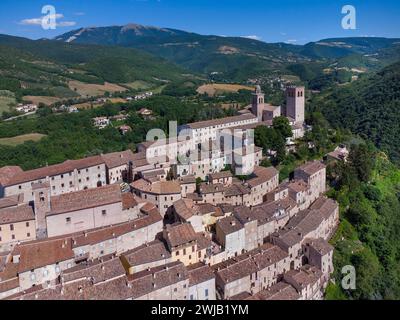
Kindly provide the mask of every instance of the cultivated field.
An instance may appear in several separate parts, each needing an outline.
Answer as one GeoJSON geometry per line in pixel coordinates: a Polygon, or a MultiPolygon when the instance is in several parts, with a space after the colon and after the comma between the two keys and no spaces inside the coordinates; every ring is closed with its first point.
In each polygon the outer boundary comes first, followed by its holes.
{"type": "Polygon", "coordinates": [[[10,109],[9,105],[11,104],[15,104],[16,102],[15,98],[6,96],[0,96],[0,114],[5,111],[10,111],[10,109]]]}
{"type": "Polygon", "coordinates": [[[82,83],[84,82],[77,81],[73,80],[75,81],[70,81],[68,84],[70,89],[85,97],[96,96],[100,96],[104,95],[105,92],[110,92],[110,93],[122,91],[126,91],[127,89],[123,87],[118,85],[105,82],[105,84],[104,85],[94,84],[82,83]]]}
{"type": "Polygon", "coordinates": [[[34,104],[39,105],[37,104],[42,103],[46,105],[50,105],[63,99],[60,98],[47,96],[24,96],[23,99],[24,101],[31,102],[34,104]]]}
{"type": "Polygon", "coordinates": [[[27,134],[13,137],[9,138],[0,138],[0,145],[15,146],[23,143],[27,141],[35,141],[35,142],[40,140],[47,135],[36,133],[30,133],[32,134],[27,134]]]}
{"type": "Polygon", "coordinates": [[[134,90],[144,90],[150,88],[152,85],[144,81],[138,80],[133,82],[124,84],[125,85],[134,90]]]}
{"type": "Polygon", "coordinates": [[[212,96],[222,94],[228,92],[237,92],[242,89],[251,91],[255,89],[252,87],[242,85],[234,84],[207,84],[200,86],[197,90],[198,94],[203,94],[205,93],[210,96],[212,96]]]}

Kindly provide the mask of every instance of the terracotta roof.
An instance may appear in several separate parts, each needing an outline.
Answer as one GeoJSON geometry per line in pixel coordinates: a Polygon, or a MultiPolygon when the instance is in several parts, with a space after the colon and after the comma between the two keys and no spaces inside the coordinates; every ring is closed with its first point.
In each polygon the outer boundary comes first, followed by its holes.
{"type": "Polygon", "coordinates": [[[134,249],[126,252],[122,254],[130,266],[138,266],[167,259],[171,257],[170,253],[163,242],[159,240],[155,240],[155,241],[145,244],[134,249]]]}
{"type": "Polygon", "coordinates": [[[327,241],[322,238],[317,238],[319,239],[306,239],[304,240],[304,244],[311,247],[322,255],[325,255],[333,251],[334,250],[333,246],[328,243],[327,241]]]}
{"type": "Polygon", "coordinates": [[[14,223],[33,220],[35,219],[35,216],[32,207],[26,204],[15,207],[11,207],[3,209],[0,209],[0,224],[5,224],[14,223]]]}
{"type": "Polygon", "coordinates": [[[133,194],[129,192],[124,192],[126,193],[122,193],[122,204],[123,210],[125,210],[136,207],[138,204],[134,195],[133,194]]]}
{"type": "Polygon", "coordinates": [[[221,171],[221,172],[209,174],[209,177],[211,181],[217,179],[228,178],[233,177],[233,174],[229,171],[221,171]]]}
{"type": "Polygon", "coordinates": [[[18,266],[18,272],[20,273],[61,262],[69,260],[74,258],[74,253],[72,249],[72,243],[71,239],[66,238],[62,239],[51,239],[40,241],[35,241],[18,245],[14,249],[12,255],[20,255],[18,266]]]}
{"type": "Polygon", "coordinates": [[[181,199],[175,202],[174,202],[173,206],[176,214],[182,219],[186,221],[194,215],[198,213],[198,206],[194,204],[193,200],[184,198],[186,199],[181,199]]]}
{"type": "Polygon", "coordinates": [[[187,281],[189,280],[189,276],[185,266],[179,262],[173,262],[163,266],[161,266],[139,272],[133,275],[128,275],[128,281],[131,285],[132,289],[132,298],[138,298],[143,296],[154,291],[186,280],[187,281]]]}
{"type": "Polygon", "coordinates": [[[218,220],[216,224],[218,225],[221,230],[225,235],[230,234],[234,232],[236,232],[243,228],[243,226],[241,222],[234,216],[230,216],[228,217],[223,218],[219,220],[218,220]]]}
{"type": "Polygon", "coordinates": [[[223,184],[216,183],[218,184],[213,184],[201,183],[200,188],[200,193],[205,194],[222,192],[226,189],[225,188],[223,184]]]}
{"type": "Polygon", "coordinates": [[[17,288],[19,287],[19,278],[17,277],[3,281],[0,281],[0,293],[6,292],[17,288]]]}
{"type": "Polygon", "coordinates": [[[197,214],[203,215],[215,213],[217,209],[218,208],[214,206],[211,204],[207,203],[197,204],[198,212],[197,214]]]}
{"type": "Polygon", "coordinates": [[[103,160],[108,168],[113,168],[128,164],[130,160],[131,161],[133,162],[135,160],[135,156],[131,150],[124,150],[126,151],[110,153],[102,155],[101,156],[103,160]]]}
{"type": "Polygon", "coordinates": [[[171,248],[177,247],[181,245],[196,241],[197,237],[197,236],[191,224],[187,223],[182,223],[184,224],[168,225],[167,224],[165,231],[165,235],[166,239],[165,239],[171,248]]]}
{"type": "Polygon", "coordinates": [[[250,299],[252,296],[249,292],[242,292],[240,293],[230,297],[229,300],[239,301],[246,300],[250,299]]]}
{"type": "Polygon", "coordinates": [[[19,166],[6,166],[1,168],[0,169],[0,185],[5,186],[9,184],[14,178],[15,176],[20,174],[24,172],[23,171],[19,166]]]}
{"type": "Polygon", "coordinates": [[[189,276],[189,286],[193,286],[210,280],[215,279],[215,275],[213,271],[209,266],[202,263],[197,263],[189,266],[187,268],[189,276]]]}
{"type": "Polygon", "coordinates": [[[129,222],[92,230],[72,235],[73,243],[73,248],[78,247],[90,244],[94,244],[105,241],[110,239],[114,239],[118,237],[133,231],[141,229],[158,222],[162,221],[162,218],[160,214],[156,209],[153,209],[147,213],[149,214],[129,222]]]}
{"type": "Polygon", "coordinates": [[[182,184],[195,184],[196,182],[196,177],[193,175],[188,175],[186,176],[180,177],[179,180],[181,183],[182,184]]]}
{"type": "Polygon", "coordinates": [[[224,191],[224,195],[227,197],[243,195],[252,193],[251,192],[251,190],[246,186],[239,183],[235,183],[227,187],[226,188],[224,191]]]}
{"type": "Polygon", "coordinates": [[[225,284],[238,280],[256,272],[264,269],[286,258],[288,254],[278,247],[270,244],[269,242],[260,247],[246,253],[217,264],[212,267],[221,281],[225,284]]]}
{"type": "Polygon", "coordinates": [[[321,170],[327,167],[321,162],[319,161],[311,161],[297,168],[295,171],[302,171],[309,175],[312,175],[321,170]]]}
{"type": "Polygon", "coordinates": [[[267,289],[259,292],[256,294],[245,299],[248,300],[298,300],[300,299],[300,295],[296,290],[294,287],[287,283],[283,282],[278,282],[267,289]]]}
{"type": "Polygon", "coordinates": [[[264,203],[260,205],[253,208],[251,214],[257,218],[259,225],[264,224],[274,219],[279,219],[287,216],[292,209],[298,205],[293,199],[289,198],[285,198],[277,201],[268,203],[264,203]]]}
{"type": "Polygon", "coordinates": [[[69,193],[62,194],[51,198],[51,211],[46,215],[52,215],[75,211],[91,208],[103,206],[109,204],[118,203],[122,203],[122,198],[121,191],[119,185],[106,185],[106,186],[69,193]]]}
{"type": "Polygon", "coordinates": [[[0,198],[0,209],[2,209],[10,207],[17,206],[18,204],[23,202],[23,194],[18,194],[20,195],[15,195],[3,198],[0,198]]]}
{"type": "Polygon", "coordinates": [[[338,204],[334,200],[325,198],[326,197],[321,197],[308,209],[300,212],[290,219],[288,223],[284,228],[273,236],[280,238],[286,245],[291,246],[297,243],[302,242],[304,238],[308,236],[309,233],[317,229],[320,224],[326,219],[333,214],[338,207],[338,204]]]}
{"type": "Polygon", "coordinates": [[[211,248],[212,244],[212,242],[211,238],[209,234],[205,232],[198,232],[197,234],[196,232],[197,249],[200,250],[211,248]]]}
{"type": "Polygon", "coordinates": [[[306,287],[310,285],[314,285],[318,280],[322,278],[322,271],[315,266],[305,265],[299,270],[290,270],[284,274],[284,280],[288,282],[292,285],[299,291],[306,287]]]}
{"type": "Polygon", "coordinates": [[[301,180],[294,180],[288,184],[288,188],[291,190],[292,190],[297,193],[306,191],[310,189],[310,187],[305,181],[301,180]]]}
{"type": "MultiPolygon", "coordinates": [[[[12,176],[8,172],[8,180],[7,177],[7,172],[5,176],[6,177],[5,182],[2,186],[9,186],[26,182],[42,179],[53,176],[74,171],[75,169],[77,170],[100,165],[105,163],[101,156],[94,156],[86,158],[77,160],[68,160],[60,164],[53,165],[32,170],[26,171],[18,170],[14,167],[12,176]]],[[[5,171],[10,172],[9,169],[5,171]]]]}
{"type": "Polygon", "coordinates": [[[252,114],[244,114],[242,115],[228,117],[217,119],[203,121],[192,123],[187,124],[186,126],[192,129],[198,129],[208,127],[225,124],[232,123],[245,120],[249,120],[256,119],[256,117],[252,114]]]}
{"type": "Polygon", "coordinates": [[[125,270],[119,258],[116,258],[112,256],[108,256],[97,259],[93,261],[87,261],[73,267],[62,272],[61,278],[62,282],[67,282],[79,280],[90,279],[93,284],[123,276],[126,274],[125,270]]]}
{"type": "Polygon", "coordinates": [[[250,187],[254,187],[259,185],[265,182],[270,180],[276,176],[280,174],[279,173],[274,167],[268,167],[268,168],[256,166],[255,165],[254,170],[252,176],[246,182],[250,187]]]}
{"type": "Polygon", "coordinates": [[[153,183],[151,183],[143,179],[139,179],[141,180],[134,181],[131,185],[133,189],[141,191],[147,193],[163,195],[164,194],[176,194],[181,193],[181,189],[180,184],[178,181],[157,181],[153,183]]]}

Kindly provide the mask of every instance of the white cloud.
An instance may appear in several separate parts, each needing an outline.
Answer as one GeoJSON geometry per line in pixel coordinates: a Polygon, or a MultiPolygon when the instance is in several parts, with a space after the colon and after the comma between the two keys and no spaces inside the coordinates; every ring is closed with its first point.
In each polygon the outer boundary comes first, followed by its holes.
{"type": "Polygon", "coordinates": [[[245,36],[242,36],[240,37],[254,40],[260,40],[258,41],[262,40],[262,37],[255,35],[249,35],[245,36]]]}
{"type": "Polygon", "coordinates": [[[290,39],[285,41],[287,42],[285,43],[290,43],[290,44],[298,42],[298,40],[296,39],[290,39]]]}
{"type": "Polygon", "coordinates": [[[75,12],[74,14],[77,16],[84,16],[85,14],[85,12],[75,12]]]}
{"type": "MultiPolygon", "coordinates": [[[[39,17],[41,18],[36,18],[24,19],[19,22],[17,23],[21,25],[34,26],[42,26],[42,23],[43,17],[39,17]]],[[[61,14],[55,14],[55,18],[57,22],[56,26],[61,27],[68,27],[76,25],[76,22],[74,21],[64,21],[58,22],[59,19],[63,19],[65,15],[61,14]]]]}
{"type": "Polygon", "coordinates": [[[280,35],[285,36],[288,34],[285,32],[280,32],[280,35]]]}

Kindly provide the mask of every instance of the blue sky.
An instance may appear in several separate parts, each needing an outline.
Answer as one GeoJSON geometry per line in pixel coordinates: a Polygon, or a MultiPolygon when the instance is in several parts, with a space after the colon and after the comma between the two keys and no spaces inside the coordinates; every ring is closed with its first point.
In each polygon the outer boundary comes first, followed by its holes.
{"type": "Polygon", "coordinates": [[[51,38],[68,31],[82,27],[118,25],[133,23],[180,29],[205,34],[232,36],[252,36],[267,42],[287,42],[299,44],[331,37],[371,36],[400,37],[400,0],[247,0],[100,0],[0,0],[0,32],[35,39],[43,37],[51,38]],[[44,5],[54,5],[59,16],[57,30],[43,30],[35,21],[42,16],[41,10],[44,5]],[[353,5],[357,11],[357,30],[345,30],[341,28],[342,7],[348,4],[353,5]]]}

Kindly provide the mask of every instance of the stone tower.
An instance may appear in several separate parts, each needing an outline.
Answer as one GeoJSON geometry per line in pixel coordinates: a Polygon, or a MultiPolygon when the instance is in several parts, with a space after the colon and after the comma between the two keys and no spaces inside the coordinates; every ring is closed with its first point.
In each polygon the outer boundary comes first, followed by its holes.
{"type": "Polygon", "coordinates": [[[286,89],[286,116],[291,118],[295,120],[296,124],[303,124],[305,117],[305,87],[299,87],[291,86],[286,89]]]}
{"type": "Polygon", "coordinates": [[[40,240],[47,237],[47,230],[46,215],[51,209],[51,198],[50,185],[47,181],[43,183],[38,183],[33,185],[32,187],[34,194],[34,205],[36,228],[37,236],[40,240]]]}
{"type": "Polygon", "coordinates": [[[258,84],[253,94],[252,95],[252,113],[256,116],[257,116],[259,122],[261,122],[262,121],[264,105],[264,95],[261,90],[261,88],[258,84]]]}

